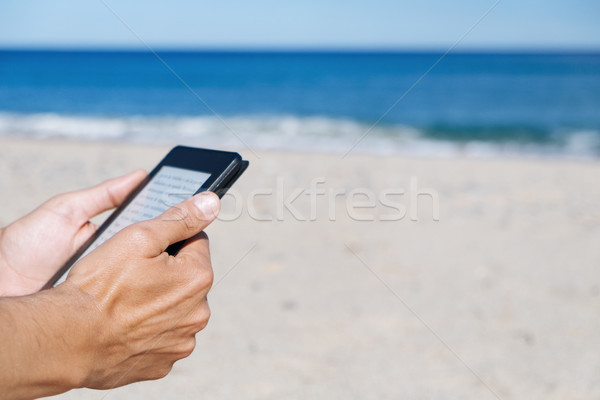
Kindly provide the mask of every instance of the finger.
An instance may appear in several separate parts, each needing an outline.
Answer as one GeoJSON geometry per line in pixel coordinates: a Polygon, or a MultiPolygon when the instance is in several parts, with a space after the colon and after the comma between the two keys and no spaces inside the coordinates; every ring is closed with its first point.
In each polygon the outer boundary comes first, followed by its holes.
{"type": "Polygon", "coordinates": [[[211,310],[207,298],[203,297],[200,301],[196,302],[186,316],[181,325],[187,334],[195,335],[206,327],[210,319],[211,315],[211,310]]]}
{"type": "Polygon", "coordinates": [[[108,180],[102,183],[90,188],[70,193],[69,195],[73,204],[72,208],[80,220],[85,221],[103,212],[114,208],[121,204],[127,196],[147,175],[146,171],[140,169],[126,175],[108,180]]]}
{"type": "Polygon", "coordinates": [[[95,224],[89,221],[84,224],[76,234],[74,238],[73,246],[73,250],[77,249],[98,229],[98,225],[95,224]]]}
{"type": "MultiPolygon", "coordinates": [[[[209,239],[205,232],[201,232],[192,238],[188,239],[173,260],[174,263],[179,267],[185,269],[192,269],[211,268],[209,244],[209,239]]],[[[188,278],[185,273],[182,273],[183,280],[187,280],[188,278]]],[[[197,271],[190,271],[192,276],[198,273],[197,271]]]]}
{"type": "Polygon", "coordinates": [[[149,256],[155,256],[165,251],[169,245],[176,243],[194,236],[207,227],[216,217],[220,210],[220,201],[216,194],[209,192],[203,192],[188,199],[169,209],[159,216],[151,220],[132,225],[131,229],[138,229],[142,234],[143,243],[138,243],[145,248],[149,256]]]}
{"type": "MultiPolygon", "coordinates": [[[[185,287],[192,291],[190,292],[196,294],[193,298],[194,303],[193,308],[196,308],[206,301],[206,296],[212,287],[214,280],[214,272],[212,268],[210,257],[208,237],[202,231],[202,233],[187,241],[185,245],[175,258],[171,258],[172,262],[177,267],[172,269],[183,288],[185,287]]],[[[202,329],[201,326],[196,332],[202,329]]]]}

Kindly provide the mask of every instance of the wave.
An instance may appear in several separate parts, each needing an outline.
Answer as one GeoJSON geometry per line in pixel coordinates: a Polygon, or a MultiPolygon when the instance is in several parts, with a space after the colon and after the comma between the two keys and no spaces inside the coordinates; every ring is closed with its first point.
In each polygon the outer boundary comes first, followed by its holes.
{"type": "Polygon", "coordinates": [[[39,138],[64,138],[80,140],[96,140],[154,144],[183,144],[195,146],[226,148],[243,148],[315,151],[343,154],[347,152],[391,155],[396,154],[441,157],[465,156],[470,157],[520,156],[600,159],[600,130],[557,130],[540,133],[539,129],[530,129],[524,134],[523,127],[502,128],[486,127],[438,127],[421,128],[404,125],[371,125],[350,119],[312,116],[302,117],[291,115],[241,115],[222,118],[211,116],[137,116],[109,117],[66,115],[49,113],[29,114],[0,113],[0,137],[39,138]]]}

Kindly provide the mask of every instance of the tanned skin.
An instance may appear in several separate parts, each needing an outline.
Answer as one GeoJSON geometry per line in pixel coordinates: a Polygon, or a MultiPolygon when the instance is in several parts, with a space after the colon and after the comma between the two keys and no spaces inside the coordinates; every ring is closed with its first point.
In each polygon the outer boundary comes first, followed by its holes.
{"type": "Polygon", "coordinates": [[[65,282],[52,289],[38,291],[98,227],[88,221],[95,215],[118,206],[135,186],[145,178],[145,171],[137,171],[85,190],[60,195],[50,200],[31,213],[0,231],[0,297],[0,331],[0,392],[5,399],[30,399],[57,394],[76,388],[108,389],[139,381],[165,377],[170,371],[174,362],[190,355],[195,346],[195,335],[207,325],[210,313],[206,297],[213,280],[208,238],[203,231],[216,217],[220,208],[219,198],[212,193],[199,194],[170,209],[155,219],[138,223],[124,229],[77,263],[70,272],[65,282]],[[175,257],[164,252],[169,245],[190,238],[175,257]]]}

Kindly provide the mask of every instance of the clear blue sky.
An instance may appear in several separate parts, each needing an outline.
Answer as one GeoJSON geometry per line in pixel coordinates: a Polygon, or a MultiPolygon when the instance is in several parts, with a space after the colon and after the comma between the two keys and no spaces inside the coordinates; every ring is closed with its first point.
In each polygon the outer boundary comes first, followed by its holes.
{"type": "MultiPolygon", "coordinates": [[[[348,0],[344,1],[308,0],[290,2],[271,0],[175,1],[137,0],[105,0],[150,46],[158,48],[368,48],[446,48],[459,38],[494,4],[496,0],[409,0],[348,0]]],[[[465,39],[458,48],[525,48],[600,49],[600,0],[503,0],[465,39]]],[[[69,48],[96,47],[141,48],[141,44],[99,0],[1,0],[0,5],[0,47],[54,47],[69,48]]]]}

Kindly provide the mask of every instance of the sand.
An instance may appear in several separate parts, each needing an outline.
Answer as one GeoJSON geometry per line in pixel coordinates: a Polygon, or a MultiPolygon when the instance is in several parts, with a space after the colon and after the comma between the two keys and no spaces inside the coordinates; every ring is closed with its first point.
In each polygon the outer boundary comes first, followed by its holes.
{"type": "MultiPolygon", "coordinates": [[[[239,148],[252,164],[235,188],[238,198],[245,199],[239,218],[232,197],[224,202],[224,219],[209,228],[216,279],[210,298],[213,315],[208,327],[198,335],[197,348],[191,357],[177,363],[172,373],[163,380],[140,383],[107,392],[79,390],[57,397],[64,399],[174,399],[179,398],[240,399],[600,399],[600,163],[552,160],[500,159],[431,159],[350,155],[343,160],[337,155],[257,151],[260,159],[239,148]],[[319,177],[325,180],[317,186],[328,194],[316,196],[314,215],[310,215],[310,196],[303,194],[293,204],[303,220],[296,219],[281,203],[297,188],[306,189],[319,177]],[[351,210],[354,216],[372,221],[350,219],[345,206],[351,189],[371,190],[377,207],[351,210]],[[411,178],[421,193],[438,193],[439,222],[432,217],[432,196],[419,194],[417,221],[412,221],[411,178]],[[384,189],[406,192],[384,198],[401,204],[396,210],[379,203],[384,189]],[[263,222],[249,216],[247,198],[258,189],[250,211],[263,222]],[[403,208],[408,210],[406,217],[393,221],[382,220],[401,217],[403,208]],[[347,193],[330,200],[330,191],[347,193]]],[[[83,187],[140,167],[151,168],[169,149],[165,147],[57,141],[28,141],[1,139],[0,148],[1,225],[11,222],[54,194],[83,187]]],[[[358,194],[354,204],[367,197],[358,194]]]]}

